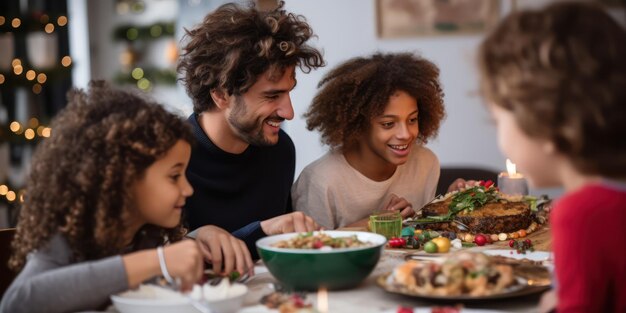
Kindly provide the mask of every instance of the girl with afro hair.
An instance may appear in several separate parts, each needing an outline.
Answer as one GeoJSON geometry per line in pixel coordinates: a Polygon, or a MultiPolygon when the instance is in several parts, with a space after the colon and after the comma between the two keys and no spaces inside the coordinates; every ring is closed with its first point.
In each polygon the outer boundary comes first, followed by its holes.
{"type": "Polygon", "coordinates": [[[319,130],[323,142],[331,147],[328,153],[305,168],[292,188],[293,202],[295,209],[313,217],[317,223],[328,229],[350,226],[365,226],[369,215],[378,210],[399,210],[403,217],[414,216],[414,208],[420,208],[434,197],[440,171],[438,157],[422,144],[436,136],[444,115],[443,94],[439,81],[439,70],[432,62],[409,53],[375,54],[369,57],[360,57],[349,60],[329,72],[318,85],[319,91],[305,115],[308,130],[319,130]]]}

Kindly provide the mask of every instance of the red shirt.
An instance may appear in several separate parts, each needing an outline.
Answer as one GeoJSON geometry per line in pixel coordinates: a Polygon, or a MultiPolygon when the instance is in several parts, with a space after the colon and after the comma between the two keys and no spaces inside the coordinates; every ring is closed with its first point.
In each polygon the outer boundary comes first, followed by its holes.
{"type": "Polygon", "coordinates": [[[566,312],[626,312],[626,184],[619,186],[612,186],[608,184],[589,185],[566,195],[557,202],[551,215],[551,226],[557,283],[558,304],[557,311],[561,313],[566,312]]]}

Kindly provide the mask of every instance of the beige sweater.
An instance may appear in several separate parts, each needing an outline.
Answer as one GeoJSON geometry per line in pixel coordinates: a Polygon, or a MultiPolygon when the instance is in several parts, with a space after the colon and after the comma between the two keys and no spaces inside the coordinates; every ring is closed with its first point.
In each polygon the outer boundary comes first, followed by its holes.
{"type": "Polygon", "coordinates": [[[433,152],[427,148],[419,145],[413,148],[406,163],[398,167],[392,177],[384,181],[376,182],[366,177],[349,165],[342,153],[335,151],[330,152],[307,166],[292,187],[293,206],[296,211],[301,211],[309,215],[319,224],[327,229],[334,229],[345,226],[367,217],[375,210],[383,209],[392,194],[405,198],[417,210],[434,198],[440,172],[439,161],[433,152]]]}

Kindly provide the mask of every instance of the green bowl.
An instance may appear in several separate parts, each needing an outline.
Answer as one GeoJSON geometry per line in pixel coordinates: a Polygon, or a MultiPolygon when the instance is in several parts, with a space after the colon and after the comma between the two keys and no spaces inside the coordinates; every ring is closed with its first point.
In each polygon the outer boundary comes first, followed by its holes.
{"type": "Polygon", "coordinates": [[[374,233],[353,231],[323,231],[331,237],[345,237],[356,235],[359,240],[370,242],[372,246],[355,248],[335,249],[326,251],[303,249],[290,249],[271,247],[274,243],[295,237],[299,233],[292,233],[270,236],[261,239],[256,242],[257,249],[262,260],[272,275],[287,288],[295,290],[317,290],[321,287],[332,289],[347,289],[358,285],[372,272],[379,260],[386,241],[385,237],[374,233]]]}

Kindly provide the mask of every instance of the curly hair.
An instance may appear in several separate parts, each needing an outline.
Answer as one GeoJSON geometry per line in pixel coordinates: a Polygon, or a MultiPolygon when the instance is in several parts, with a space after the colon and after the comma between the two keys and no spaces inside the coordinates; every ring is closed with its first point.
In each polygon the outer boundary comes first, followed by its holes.
{"type": "Polygon", "coordinates": [[[188,42],[184,47],[177,69],[182,76],[181,80],[193,102],[194,112],[199,113],[217,108],[210,95],[212,89],[222,89],[230,95],[242,95],[257,81],[258,76],[268,71],[270,78],[277,74],[282,74],[287,67],[298,66],[306,73],[325,64],[320,52],[306,43],[313,35],[313,31],[302,16],[289,13],[282,9],[285,4],[281,1],[278,7],[272,11],[262,12],[255,9],[252,2],[248,8],[231,3],[223,5],[211,14],[207,15],[202,23],[190,31],[185,29],[188,42]]]}
{"type": "Polygon", "coordinates": [[[530,137],[545,139],[553,143],[558,151],[570,159],[577,170],[586,174],[599,174],[608,177],[626,177],[626,139],[626,31],[599,7],[582,3],[559,3],[537,11],[524,11],[511,14],[487,37],[480,47],[479,57],[482,91],[488,101],[511,112],[520,128],[530,137]]]}
{"type": "Polygon", "coordinates": [[[322,142],[334,148],[348,146],[356,142],[361,135],[370,128],[372,118],[382,114],[392,95],[397,91],[404,91],[417,100],[418,106],[418,123],[419,131],[418,140],[424,143],[437,135],[440,124],[445,115],[443,100],[444,95],[439,80],[439,69],[432,62],[409,53],[385,54],[376,53],[370,57],[357,57],[349,60],[330,71],[318,84],[319,90],[308,110],[304,115],[307,123],[307,129],[311,131],[315,129],[320,130],[322,142]]]}
{"type": "MultiPolygon", "coordinates": [[[[91,82],[88,92],[76,89],[68,93],[68,106],[58,114],[52,123],[52,135],[39,145],[32,162],[32,170],[28,178],[24,202],[21,208],[15,238],[12,244],[14,251],[10,261],[11,268],[18,270],[23,267],[27,254],[45,245],[53,234],[61,234],[67,239],[76,261],[96,259],[121,253],[128,243],[124,241],[122,230],[127,228],[126,222],[132,213],[134,200],[131,190],[134,183],[143,176],[150,165],[163,156],[181,139],[192,144],[193,136],[189,127],[182,119],[168,112],[161,106],[134,93],[112,89],[102,82],[91,82]]],[[[172,229],[153,228],[159,230],[161,244],[166,235],[171,242],[181,239],[185,231],[180,225],[172,229]]]]}

